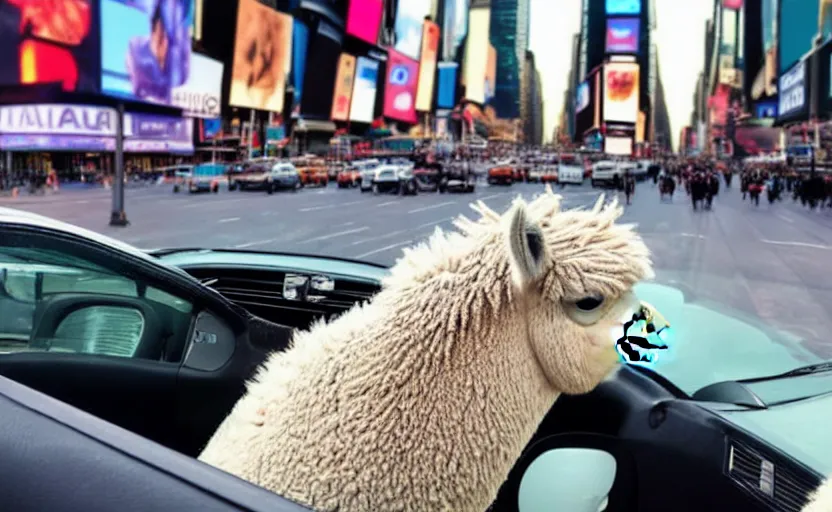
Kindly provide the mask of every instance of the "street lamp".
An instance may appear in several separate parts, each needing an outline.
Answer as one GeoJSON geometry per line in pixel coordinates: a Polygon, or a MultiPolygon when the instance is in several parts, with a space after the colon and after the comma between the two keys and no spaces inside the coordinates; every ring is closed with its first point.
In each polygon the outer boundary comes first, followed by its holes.
{"type": "Polygon", "coordinates": [[[124,122],[124,102],[118,102],[116,116],[116,141],[114,167],[114,180],[112,186],[112,208],[110,222],[111,226],[125,227],[129,225],[124,207],[124,179],[125,175],[124,170],[124,132],[123,128],[124,122]]]}

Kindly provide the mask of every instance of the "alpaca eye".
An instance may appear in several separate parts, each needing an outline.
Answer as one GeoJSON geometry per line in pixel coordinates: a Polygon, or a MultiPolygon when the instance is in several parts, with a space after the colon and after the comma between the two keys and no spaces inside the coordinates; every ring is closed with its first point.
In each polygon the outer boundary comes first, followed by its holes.
{"type": "Polygon", "coordinates": [[[589,296],[579,300],[575,302],[575,306],[582,311],[591,311],[596,309],[602,305],[605,299],[601,296],[589,296]]]}

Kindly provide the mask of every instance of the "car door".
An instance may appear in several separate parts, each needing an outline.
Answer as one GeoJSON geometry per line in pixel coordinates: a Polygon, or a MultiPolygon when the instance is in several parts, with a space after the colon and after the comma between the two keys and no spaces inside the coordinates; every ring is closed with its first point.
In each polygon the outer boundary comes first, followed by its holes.
{"type": "MultiPolygon", "coordinates": [[[[47,228],[37,222],[8,223],[0,215],[0,374],[150,439],[189,455],[196,455],[244,390],[244,383],[271,348],[266,342],[259,347],[251,345],[246,314],[179,270],[161,265],[134,249],[113,246],[95,238],[47,228]]],[[[290,331],[266,322],[258,331],[279,344],[287,344],[290,331]]]]}

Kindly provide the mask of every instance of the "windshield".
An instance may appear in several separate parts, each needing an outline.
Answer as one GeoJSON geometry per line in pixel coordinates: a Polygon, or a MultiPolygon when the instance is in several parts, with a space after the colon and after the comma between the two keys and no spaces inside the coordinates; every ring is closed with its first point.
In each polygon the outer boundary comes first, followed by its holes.
{"type": "MultiPolygon", "coordinates": [[[[204,31],[205,43],[188,40],[189,28],[162,30],[149,40],[128,30],[130,38],[100,41],[108,56],[94,77],[67,42],[54,49],[74,62],[49,75],[47,64],[10,62],[8,69],[27,71],[88,94],[107,81],[107,95],[130,99],[122,155],[116,158],[113,120],[85,106],[37,105],[13,117],[0,107],[0,138],[0,203],[37,213],[111,236],[140,249],[185,248],[300,253],[390,266],[437,230],[452,231],[459,215],[474,216],[469,205],[481,201],[499,214],[509,210],[518,197],[530,202],[550,185],[562,198],[562,209],[592,208],[600,197],[623,205],[622,223],[631,224],[650,250],[655,278],[636,290],[671,322],[675,349],[650,367],[689,394],[714,382],[766,376],[832,358],[832,133],[828,31],[821,28],[822,58],[809,61],[820,12],[787,27],[779,22],[778,2],[707,1],[545,0],[522,2],[488,2],[405,0],[398,2],[332,2],[345,27],[318,29],[297,2],[256,2],[277,19],[260,38],[253,22],[246,44],[214,56],[190,48],[223,49],[235,36],[234,22],[204,31]],[[133,112],[133,101],[174,107],[146,113],[133,112]],[[297,6],[278,17],[274,7],[297,6]],[[122,207],[128,226],[110,226],[119,222],[122,207]],[[123,160],[124,178],[113,170],[123,160]]],[[[38,260],[52,276],[72,271],[108,283],[101,271],[42,257],[38,260]]],[[[1,292],[24,301],[32,293],[28,274],[22,273],[1,292]]],[[[50,30],[30,28],[34,60],[51,45],[50,30]]],[[[137,2],[101,1],[143,19],[137,2]]],[[[8,251],[5,263],[12,270],[20,256],[8,251]]],[[[203,16],[221,16],[206,1],[203,16]]]]}

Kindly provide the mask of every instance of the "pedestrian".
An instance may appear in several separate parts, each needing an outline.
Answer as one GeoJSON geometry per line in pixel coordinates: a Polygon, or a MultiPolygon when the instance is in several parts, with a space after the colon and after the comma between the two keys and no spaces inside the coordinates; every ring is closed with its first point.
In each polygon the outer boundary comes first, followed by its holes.
{"type": "Polygon", "coordinates": [[[631,198],[634,194],[635,184],[635,180],[630,171],[628,169],[625,173],[623,184],[627,206],[631,204],[631,198]]]}

